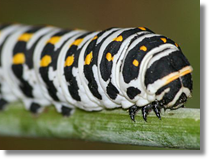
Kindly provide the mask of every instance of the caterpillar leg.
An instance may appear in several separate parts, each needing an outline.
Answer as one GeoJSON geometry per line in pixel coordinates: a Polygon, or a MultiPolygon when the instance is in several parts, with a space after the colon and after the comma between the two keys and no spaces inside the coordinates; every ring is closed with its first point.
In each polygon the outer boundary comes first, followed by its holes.
{"type": "Polygon", "coordinates": [[[30,111],[31,113],[36,114],[41,113],[43,111],[44,107],[43,106],[32,99],[28,98],[25,98],[23,101],[24,104],[26,109],[30,111]]]}
{"type": "Polygon", "coordinates": [[[74,107],[64,103],[56,103],[54,102],[55,107],[57,111],[63,115],[63,116],[68,117],[72,115],[74,113],[75,109],[74,107]]]}
{"type": "Polygon", "coordinates": [[[4,99],[2,97],[0,100],[0,112],[2,109],[3,111],[8,102],[4,99]]]}
{"type": "Polygon", "coordinates": [[[153,103],[153,110],[158,118],[161,120],[160,111],[160,106],[158,101],[157,101],[153,103]]]}
{"type": "Polygon", "coordinates": [[[30,112],[34,114],[40,113],[41,108],[42,108],[40,104],[33,102],[32,102],[29,108],[30,112]]]}
{"type": "Polygon", "coordinates": [[[66,117],[68,117],[73,114],[74,110],[73,108],[70,108],[66,106],[62,106],[61,111],[62,115],[66,117]]]}
{"type": "Polygon", "coordinates": [[[149,110],[150,112],[153,107],[153,105],[151,104],[149,104],[143,107],[142,108],[142,112],[143,118],[147,123],[147,116],[149,112],[149,110]]]}
{"type": "Polygon", "coordinates": [[[134,105],[129,108],[129,113],[131,120],[133,120],[135,123],[135,116],[137,112],[141,109],[142,109],[142,112],[143,118],[146,122],[147,120],[147,116],[149,112],[152,108],[152,106],[153,105],[149,104],[143,107],[139,107],[135,105],[134,105]]]}
{"type": "Polygon", "coordinates": [[[129,113],[131,120],[133,120],[135,123],[135,116],[137,112],[141,109],[142,111],[143,118],[147,123],[147,116],[151,110],[153,110],[158,118],[161,120],[160,111],[161,106],[158,101],[156,101],[143,107],[139,107],[135,105],[131,106],[129,109],[129,113]]]}
{"type": "Polygon", "coordinates": [[[140,108],[135,105],[131,106],[129,109],[129,113],[131,120],[133,120],[135,123],[135,116],[138,111],[140,108]]]}

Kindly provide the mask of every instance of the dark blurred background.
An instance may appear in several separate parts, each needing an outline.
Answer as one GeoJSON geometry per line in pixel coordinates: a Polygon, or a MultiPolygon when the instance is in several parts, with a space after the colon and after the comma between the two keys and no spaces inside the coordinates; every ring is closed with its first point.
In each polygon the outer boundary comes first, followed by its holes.
{"type": "MultiPolygon", "coordinates": [[[[104,1],[94,0],[46,0],[41,1],[33,0],[0,0],[0,23],[20,23],[37,25],[42,24],[54,25],[59,27],[70,28],[76,28],[90,30],[100,30],[112,27],[134,27],[145,26],[157,33],[162,34],[170,38],[180,45],[184,54],[185,54],[193,67],[193,80],[194,84],[193,97],[187,102],[186,107],[191,108],[200,108],[200,1],[198,0],[147,0],[131,0],[127,1],[117,0],[108,0],[104,1]]],[[[80,149],[159,149],[157,148],[143,147],[139,146],[121,145],[110,144],[94,142],[93,143],[74,140],[65,140],[39,139],[0,137],[0,149],[80,149]]]]}

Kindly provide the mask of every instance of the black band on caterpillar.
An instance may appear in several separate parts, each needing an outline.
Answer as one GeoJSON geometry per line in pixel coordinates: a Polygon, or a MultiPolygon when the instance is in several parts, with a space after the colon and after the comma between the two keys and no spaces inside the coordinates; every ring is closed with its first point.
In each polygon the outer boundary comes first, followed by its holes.
{"type": "Polygon", "coordinates": [[[0,109],[3,109],[7,102],[12,102],[21,99],[27,109],[34,113],[39,113],[48,105],[53,104],[59,112],[66,116],[71,115],[76,107],[80,108],[87,111],[98,111],[105,108],[110,109],[120,107],[125,109],[129,108],[129,113],[132,120],[135,120],[135,114],[141,108],[145,122],[149,113],[152,109],[160,120],[160,108],[175,109],[181,107],[191,95],[192,89],[192,68],[177,43],[164,36],[156,34],[147,28],[143,27],[133,28],[110,28],[103,31],[89,32],[82,30],[70,30],[49,26],[0,25],[0,82],[1,86],[0,91],[0,109]]]}

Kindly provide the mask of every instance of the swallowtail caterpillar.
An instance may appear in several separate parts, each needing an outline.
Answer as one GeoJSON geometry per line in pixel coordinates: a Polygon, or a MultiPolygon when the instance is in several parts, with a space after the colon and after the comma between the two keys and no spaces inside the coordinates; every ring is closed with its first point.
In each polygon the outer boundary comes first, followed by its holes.
{"type": "Polygon", "coordinates": [[[129,28],[110,28],[106,30],[91,32],[83,30],[70,30],[49,26],[30,26],[16,24],[12,25],[0,25],[0,82],[1,86],[0,91],[0,109],[4,109],[7,103],[15,101],[22,100],[26,108],[34,113],[39,113],[43,111],[44,107],[53,104],[59,112],[66,116],[71,115],[77,107],[86,111],[99,111],[103,109],[112,109],[118,107],[125,109],[129,109],[129,114],[132,120],[135,121],[136,112],[141,109],[145,122],[147,119],[147,115],[149,111],[153,110],[159,119],[160,117],[160,109],[176,109],[183,106],[183,105],[191,95],[192,89],[192,68],[177,43],[166,37],[155,33],[145,27],[129,28]]]}

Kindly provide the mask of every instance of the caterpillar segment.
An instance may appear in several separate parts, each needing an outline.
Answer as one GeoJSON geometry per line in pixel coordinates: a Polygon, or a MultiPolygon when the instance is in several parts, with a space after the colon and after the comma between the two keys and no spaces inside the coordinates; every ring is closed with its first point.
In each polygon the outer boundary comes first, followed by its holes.
{"type": "Polygon", "coordinates": [[[49,26],[29,26],[16,24],[12,25],[0,25],[0,109],[4,109],[7,103],[17,101],[18,99],[22,100],[26,108],[33,113],[41,113],[45,107],[53,104],[58,112],[66,116],[70,116],[74,111],[76,107],[86,111],[97,111],[122,107],[129,110],[130,117],[134,122],[137,111],[141,110],[143,118],[147,122],[147,116],[152,109],[160,120],[161,119],[160,112],[161,108],[168,109],[176,109],[182,107],[187,100],[191,95],[193,87],[192,78],[192,67],[182,52],[180,46],[169,38],[155,33],[145,27],[129,28],[110,28],[106,30],[91,32],[83,30],[73,30],[65,29],[49,26]]]}
{"type": "Polygon", "coordinates": [[[4,75],[2,63],[2,54],[3,46],[5,45],[6,41],[10,35],[14,33],[17,30],[21,28],[21,25],[17,24],[18,25],[10,25],[6,24],[8,25],[0,25],[0,110],[3,110],[8,102],[13,102],[17,100],[17,98],[13,93],[6,80],[4,75]]]}

